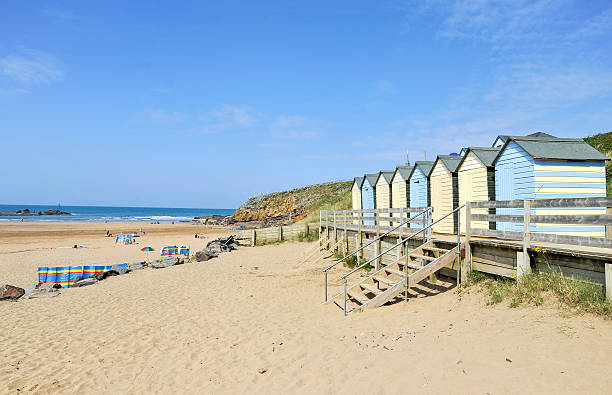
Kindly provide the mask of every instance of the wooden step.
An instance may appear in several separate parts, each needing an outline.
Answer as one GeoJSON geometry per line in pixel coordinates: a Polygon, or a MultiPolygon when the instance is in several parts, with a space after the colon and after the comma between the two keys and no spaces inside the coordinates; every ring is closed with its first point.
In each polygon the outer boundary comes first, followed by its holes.
{"type": "Polygon", "coordinates": [[[397,282],[381,276],[376,276],[372,277],[372,279],[377,282],[382,283],[388,286],[391,286],[397,283],[397,282]]]}
{"type": "Polygon", "coordinates": [[[360,304],[363,304],[369,301],[370,299],[358,291],[356,290],[349,290],[348,289],[347,294],[350,298],[354,300],[360,304]]]}
{"type": "Polygon", "coordinates": [[[409,257],[413,257],[417,259],[424,259],[430,261],[436,260],[438,258],[434,257],[417,254],[409,254],[409,257]]]}
{"type": "Polygon", "coordinates": [[[387,267],[383,269],[385,270],[384,271],[388,272],[387,273],[393,274],[403,277],[407,276],[406,275],[406,273],[395,269],[392,269],[387,267]]]}
{"type": "Polygon", "coordinates": [[[409,266],[407,267],[413,269],[417,270],[423,267],[423,265],[420,265],[409,262],[407,265],[405,262],[406,261],[400,262],[398,260],[397,264],[400,266],[409,266]]]}
{"type": "Polygon", "coordinates": [[[425,246],[421,248],[424,250],[435,252],[439,252],[443,254],[449,251],[448,250],[448,249],[439,248],[435,247],[429,247],[425,246]]]}
{"type": "Polygon", "coordinates": [[[382,291],[375,287],[375,286],[367,284],[359,284],[360,287],[366,291],[367,291],[376,295],[380,294],[382,291]]]}

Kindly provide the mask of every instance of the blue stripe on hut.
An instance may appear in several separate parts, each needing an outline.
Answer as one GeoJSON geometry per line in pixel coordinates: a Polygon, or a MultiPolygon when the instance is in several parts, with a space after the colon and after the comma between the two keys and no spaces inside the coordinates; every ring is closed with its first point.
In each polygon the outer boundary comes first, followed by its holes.
{"type": "MultiPolygon", "coordinates": [[[[364,210],[370,210],[376,208],[375,201],[375,190],[376,180],[379,174],[366,174],[363,181],[362,188],[362,206],[364,210]]],[[[374,220],[364,220],[363,225],[375,225],[374,220]]],[[[374,213],[364,213],[363,217],[374,217],[374,213]]]]}
{"type": "MultiPolygon", "coordinates": [[[[429,161],[416,161],[409,178],[410,188],[410,207],[414,208],[417,207],[430,207],[429,178],[434,162],[429,161]]],[[[422,227],[422,223],[420,226],[417,222],[413,227],[422,227]]],[[[412,217],[419,213],[411,213],[411,217],[412,217]]]]}
{"type": "MultiPolygon", "coordinates": [[[[495,161],[496,200],[526,200],[556,198],[606,197],[606,188],[605,161],[610,159],[581,139],[507,136],[507,140],[502,148],[495,161]],[[583,176],[586,172],[590,176],[583,176]]],[[[604,237],[605,226],[570,226],[547,224],[531,224],[531,230],[549,233],[586,236],[604,237]]],[[[551,209],[543,208],[532,211],[535,215],[558,214],[569,215],[578,213],[585,214],[605,214],[605,208],[592,208],[586,211],[573,208],[551,209]]],[[[522,224],[514,223],[498,223],[498,229],[505,230],[522,231],[522,224]]],[[[497,214],[522,214],[522,209],[498,209],[497,214]]]]}

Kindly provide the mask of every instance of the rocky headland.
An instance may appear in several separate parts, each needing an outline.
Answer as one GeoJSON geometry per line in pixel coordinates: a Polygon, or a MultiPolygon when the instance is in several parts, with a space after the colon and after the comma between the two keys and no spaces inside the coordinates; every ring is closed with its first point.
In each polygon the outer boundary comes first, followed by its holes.
{"type": "Polygon", "coordinates": [[[0,212],[0,216],[30,216],[53,215],[72,215],[71,213],[65,212],[58,210],[48,210],[44,211],[32,212],[28,209],[23,209],[25,210],[18,210],[15,212],[0,212]]]}

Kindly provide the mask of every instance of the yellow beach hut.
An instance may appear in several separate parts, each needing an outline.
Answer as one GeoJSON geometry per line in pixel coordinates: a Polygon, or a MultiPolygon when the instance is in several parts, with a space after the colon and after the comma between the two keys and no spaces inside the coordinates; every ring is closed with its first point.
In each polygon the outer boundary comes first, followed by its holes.
{"type": "MultiPolygon", "coordinates": [[[[376,207],[378,209],[386,209],[391,208],[392,198],[391,181],[393,177],[394,171],[380,171],[377,178],[376,183],[375,191],[376,207]]],[[[381,220],[381,225],[386,226],[390,226],[391,222],[386,221],[382,222],[381,220]]],[[[381,213],[380,217],[391,216],[387,213],[381,213]]]]}
{"type": "Polygon", "coordinates": [[[392,200],[391,204],[392,208],[408,208],[410,200],[410,188],[409,177],[413,167],[411,166],[398,166],[393,175],[391,183],[391,192],[392,200]]]}
{"type": "MultiPolygon", "coordinates": [[[[467,202],[482,201],[495,201],[495,170],[493,162],[502,148],[476,147],[468,147],[457,169],[459,186],[459,205],[461,206],[467,202]]],[[[483,221],[471,221],[471,228],[491,229],[495,229],[495,223],[483,221]]],[[[495,214],[495,209],[472,209],[471,214],[495,214]]],[[[461,212],[461,231],[465,233],[465,208],[461,212]]]]}
{"type": "MultiPolygon", "coordinates": [[[[462,157],[457,155],[439,155],[435,162],[430,176],[431,204],[433,211],[432,219],[435,221],[439,219],[459,206],[457,168],[462,157]]],[[[433,226],[433,231],[439,233],[445,233],[449,234],[456,233],[457,229],[457,212],[453,215],[447,217],[433,226]]]]}
{"type": "MultiPolygon", "coordinates": [[[[355,177],[353,182],[351,191],[352,203],[352,210],[361,210],[362,208],[361,190],[364,178],[365,177],[355,177]]],[[[359,216],[360,214],[358,213],[353,216],[359,216]]]]}

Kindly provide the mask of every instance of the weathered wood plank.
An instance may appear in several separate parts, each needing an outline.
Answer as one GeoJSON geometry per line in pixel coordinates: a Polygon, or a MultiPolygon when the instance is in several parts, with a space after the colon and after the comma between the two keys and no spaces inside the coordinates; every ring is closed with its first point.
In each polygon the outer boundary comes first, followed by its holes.
{"type": "Polygon", "coordinates": [[[538,199],[533,201],[532,207],[537,208],[551,208],[574,207],[612,207],[612,197],[597,197],[595,198],[568,198],[546,199],[538,199]]]}
{"type": "Polygon", "coordinates": [[[532,233],[531,236],[532,240],[536,241],[543,242],[558,244],[569,244],[577,246],[587,246],[608,248],[612,248],[612,240],[602,238],[594,237],[577,236],[549,234],[545,233],[532,233]]]}
{"type": "Polygon", "coordinates": [[[523,236],[523,232],[509,231],[490,230],[486,229],[472,229],[472,235],[476,236],[491,237],[503,239],[514,240],[522,240],[523,236]]]}
{"type": "Polygon", "coordinates": [[[471,206],[474,210],[474,208],[523,208],[524,206],[523,200],[509,200],[505,201],[481,201],[471,202],[471,206]]]}

